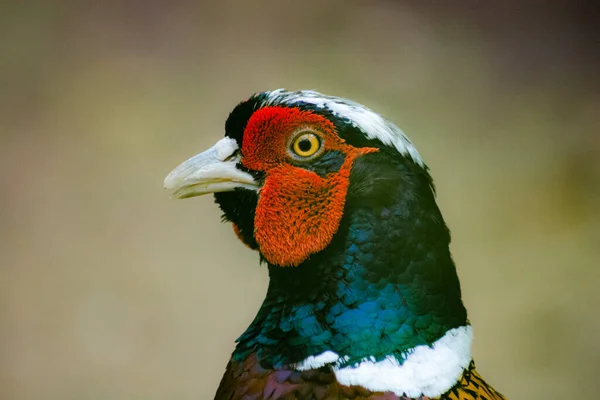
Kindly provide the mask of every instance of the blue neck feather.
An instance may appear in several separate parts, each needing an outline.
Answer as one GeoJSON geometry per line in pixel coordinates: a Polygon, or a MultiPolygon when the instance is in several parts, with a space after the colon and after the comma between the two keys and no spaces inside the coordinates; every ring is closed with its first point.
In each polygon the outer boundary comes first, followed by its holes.
{"type": "MultiPolygon", "coordinates": [[[[436,204],[430,181],[414,174],[427,174],[400,163],[393,175],[400,179],[388,188],[388,198],[375,202],[349,198],[341,225],[331,244],[323,251],[314,255],[297,267],[284,268],[269,265],[270,283],[266,299],[252,324],[239,339],[233,358],[239,362],[254,352],[264,366],[281,367],[330,350],[347,357],[350,363],[372,356],[377,360],[393,354],[401,362],[406,351],[418,345],[428,345],[440,338],[447,330],[467,324],[466,311],[461,300],[460,285],[449,250],[450,235],[436,204]]],[[[354,188],[357,196],[366,184],[354,176],[354,182],[364,186],[354,188]]]]}

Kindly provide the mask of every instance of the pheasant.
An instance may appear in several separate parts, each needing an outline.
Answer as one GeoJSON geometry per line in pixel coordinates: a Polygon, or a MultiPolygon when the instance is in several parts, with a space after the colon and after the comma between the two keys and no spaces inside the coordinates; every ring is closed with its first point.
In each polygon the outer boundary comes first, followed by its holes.
{"type": "Polygon", "coordinates": [[[253,322],[239,338],[214,399],[218,400],[287,399],[487,399],[505,399],[479,376],[471,355],[472,330],[461,297],[459,280],[449,248],[450,234],[435,200],[435,188],[427,167],[413,144],[396,125],[359,103],[306,90],[292,92],[280,89],[257,93],[236,106],[225,123],[225,137],[209,149],[180,164],[166,177],[164,185],[178,199],[213,193],[226,221],[230,221],[239,240],[259,253],[261,262],[268,265],[270,281],[266,297],[253,322]]]}

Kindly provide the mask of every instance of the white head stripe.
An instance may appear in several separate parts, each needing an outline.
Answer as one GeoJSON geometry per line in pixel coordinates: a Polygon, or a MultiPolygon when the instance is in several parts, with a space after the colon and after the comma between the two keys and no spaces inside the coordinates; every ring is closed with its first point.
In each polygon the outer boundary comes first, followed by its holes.
{"type": "Polygon", "coordinates": [[[471,360],[472,326],[464,326],[448,330],[445,335],[429,346],[421,345],[410,350],[402,364],[391,355],[380,361],[376,361],[371,357],[366,358],[356,364],[348,366],[344,365],[346,360],[334,352],[328,351],[316,356],[311,356],[294,367],[298,370],[314,369],[331,364],[337,379],[339,383],[346,386],[357,385],[372,391],[390,391],[401,397],[417,398],[421,396],[426,396],[432,398],[440,396],[446,392],[458,382],[471,360]]]}
{"type": "Polygon", "coordinates": [[[310,90],[304,90],[293,92],[289,92],[282,89],[278,89],[268,93],[267,97],[262,104],[264,106],[270,106],[280,104],[286,104],[290,105],[300,103],[306,103],[328,110],[338,117],[346,119],[365,134],[369,139],[377,139],[387,145],[395,147],[402,154],[408,156],[416,163],[421,166],[425,165],[417,150],[405,134],[394,124],[380,115],[360,104],[346,99],[324,95],[318,92],[310,90]]]}

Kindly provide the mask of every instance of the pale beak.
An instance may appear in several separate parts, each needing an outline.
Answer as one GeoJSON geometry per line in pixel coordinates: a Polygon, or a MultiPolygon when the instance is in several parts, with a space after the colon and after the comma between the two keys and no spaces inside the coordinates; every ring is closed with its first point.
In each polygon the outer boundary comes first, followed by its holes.
{"type": "Polygon", "coordinates": [[[236,188],[243,188],[258,191],[259,185],[250,174],[241,170],[236,167],[240,159],[237,142],[233,139],[227,137],[222,139],[209,149],[189,159],[178,166],[165,178],[164,187],[172,192],[172,197],[182,199],[210,193],[232,191],[236,188]]]}

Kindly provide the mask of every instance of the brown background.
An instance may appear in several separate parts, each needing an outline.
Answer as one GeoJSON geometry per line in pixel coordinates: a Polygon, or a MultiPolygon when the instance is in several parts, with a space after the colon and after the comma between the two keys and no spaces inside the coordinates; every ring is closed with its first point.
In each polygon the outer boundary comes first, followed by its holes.
{"type": "Polygon", "coordinates": [[[437,3],[378,1],[276,1],[166,2],[133,0],[96,2],[3,2],[0,21],[0,397],[4,399],[211,399],[235,340],[252,319],[266,290],[266,270],[257,265],[257,256],[237,242],[230,226],[220,224],[220,214],[210,197],[172,202],[162,188],[162,180],[173,166],[222,138],[224,121],[233,106],[254,92],[277,88],[310,88],[362,102],[393,120],[410,136],[428,163],[437,182],[439,203],[453,232],[453,249],[475,333],[474,354],[483,375],[512,399],[597,398],[600,388],[600,301],[598,259],[600,255],[600,151],[598,13],[594,3],[522,2],[455,2],[444,8],[437,3]]]}

